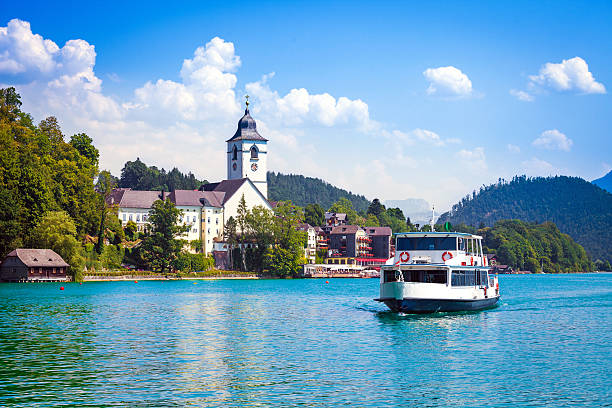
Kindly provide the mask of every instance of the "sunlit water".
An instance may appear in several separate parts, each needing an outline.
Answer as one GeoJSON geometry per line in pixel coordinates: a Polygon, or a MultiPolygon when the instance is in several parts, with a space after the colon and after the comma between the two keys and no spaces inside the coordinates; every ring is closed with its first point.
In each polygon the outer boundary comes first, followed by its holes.
{"type": "Polygon", "coordinates": [[[474,313],[399,317],[371,299],[378,296],[378,280],[358,279],[307,280],[217,281],[112,282],[76,284],[42,284],[0,284],[0,406],[118,406],[141,407],[178,406],[336,406],[345,404],[357,406],[550,406],[603,406],[612,404],[609,373],[612,368],[612,274],[582,274],[576,275],[500,276],[503,301],[495,309],[474,313]]]}

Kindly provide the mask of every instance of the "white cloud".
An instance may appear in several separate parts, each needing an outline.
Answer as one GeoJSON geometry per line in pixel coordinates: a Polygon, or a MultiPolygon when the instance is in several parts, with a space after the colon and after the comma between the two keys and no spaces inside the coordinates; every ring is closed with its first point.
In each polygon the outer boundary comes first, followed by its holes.
{"type": "Polygon", "coordinates": [[[521,150],[520,147],[512,144],[507,144],[507,150],[511,152],[512,153],[520,153],[521,150]]]}
{"type": "MultiPolygon", "coordinates": [[[[13,20],[5,27],[0,27],[0,86],[13,85],[22,96],[23,108],[39,120],[49,115],[57,116],[66,135],[84,131],[92,137],[101,154],[101,166],[117,174],[125,162],[139,157],[148,164],[169,169],[175,166],[212,181],[225,177],[225,140],[234,133],[241,111],[237,75],[241,62],[233,44],[217,37],[195,50],[192,56],[177,64],[180,79],[154,78],[143,82],[129,98],[110,97],[104,93],[103,82],[94,72],[96,57],[94,46],[80,39],[67,41],[63,47],[32,32],[27,22],[13,20]]],[[[458,138],[447,138],[426,128],[394,129],[377,122],[371,117],[367,103],[358,98],[338,97],[325,92],[316,93],[297,87],[281,94],[269,85],[273,73],[245,86],[253,101],[251,110],[262,135],[270,139],[269,169],[318,177],[361,194],[392,198],[398,193],[424,197],[441,205],[461,196],[480,177],[464,176],[465,171],[452,176],[456,170],[456,162],[441,163],[436,157],[443,153],[441,148],[462,143],[458,138]],[[440,188],[436,180],[453,180],[450,187],[440,188]],[[371,183],[373,173],[380,182],[371,183]]],[[[465,169],[484,170],[486,166],[483,148],[457,153],[466,162],[465,169]]],[[[101,77],[115,81],[120,78],[116,73],[102,73],[101,77]]],[[[438,87],[434,94],[442,94],[442,88],[438,87]]]]}
{"type": "Polygon", "coordinates": [[[469,96],[472,92],[472,84],[467,75],[457,68],[448,65],[447,67],[429,68],[422,73],[430,83],[430,84],[426,91],[428,95],[445,96],[469,96]]]}
{"type": "Polygon", "coordinates": [[[319,94],[311,94],[304,88],[295,88],[291,90],[284,96],[280,96],[277,91],[271,90],[267,82],[274,74],[273,73],[264,76],[260,81],[246,84],[246,89],[249,94],[254,97],[256,102],[254,112],[262,115],[265,119],[274,121],[284,126],[290,127],[308,125],[320,125],[328,127],[347,125],[365,131],[370,129],[376,124],[370,119],[368,105],[360,99],[351,100],[345,97],[336,98],[327,93],[319,94]]]}
{"type": "Polygon", "coordinates": [[[530,75],[530,86],[533,88],[541,87],[558,91],[572,91],[587,94],[601,94],[606,93],[605,87],[602,83],[596,82],[585,60],[579,57],[575,57],[567,60],[564,60],[560,63],[547,63],[541,67],[538,75],[530,75]]]}
{"type": "Polygon", "coordinates": [[[531,143],[536,147],[540,147],[551,150],[555,150],[570,151],[573,141],[567,137],[567,136],[556,129],[548,130],[541,133],[542,134],[531,143]]]}
{"type": "Polygon", "coordinates": [[[472,150],[463,149],[457,152],[456,155],[457,158],[461,163],[474,172],[486,170],[487,167],[485,153],[483,147],[477,147],[472,150]]]}
{"type": "Polygon", "coordinates": [[[524,91],[512,89],[511,88],[510,93],[511,95],[522,101],[530,102],[534,100],[534,97],[530,94],[524,91]]]}

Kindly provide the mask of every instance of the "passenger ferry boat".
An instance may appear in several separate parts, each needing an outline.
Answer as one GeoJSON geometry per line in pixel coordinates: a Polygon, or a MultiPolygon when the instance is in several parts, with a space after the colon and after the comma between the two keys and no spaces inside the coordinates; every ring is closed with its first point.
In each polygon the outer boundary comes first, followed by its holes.
{"type": "Polygon", "coordinates": [[[393,312],[414,313],[423,313],[469,311],[478,310],[494,306],[499,300],[499,286],[497,276],[489,276],[490,268],[482,250],[482,236],[455,232],[395,233],[395,256],[387,261],[386,265],[381,267],[380,286],[380,297],[374,300],[385,303],[393,312]]]}

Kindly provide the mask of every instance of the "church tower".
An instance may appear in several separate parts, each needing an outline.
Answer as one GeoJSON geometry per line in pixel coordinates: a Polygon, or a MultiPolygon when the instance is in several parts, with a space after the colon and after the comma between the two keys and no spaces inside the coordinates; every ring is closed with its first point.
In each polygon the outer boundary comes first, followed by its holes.
{"type": "Polygon", "coordinates": [[[248,107],[249,103],[247,94],[245,114],[239,121],[237,130],[232,138],[227,141],[227,172],[229,180],[245,178],[249,178],[267,200],[267,140],[258,133],[256,129],[256,122],[250,115],[248,107]]]}

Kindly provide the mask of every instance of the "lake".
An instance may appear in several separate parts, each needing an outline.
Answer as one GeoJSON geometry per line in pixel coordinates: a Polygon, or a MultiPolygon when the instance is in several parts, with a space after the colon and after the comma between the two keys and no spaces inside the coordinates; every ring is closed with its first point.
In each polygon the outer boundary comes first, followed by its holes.
{"type": "Polygon", "coordinates": [[[160,281],[17,284],[0,284],[0,406],[128,406],[132,407],[189,406],[424,406],[435,407],[464,406],[532,407],[603,406],[612,404],[609,373],[612,368],[612,274],[575,274],[567,275],[500,275],[501,302],[498,308],[474,313],[398,316],[371,299],[378,297],[378,279],[285,280],[160,281]]]}

